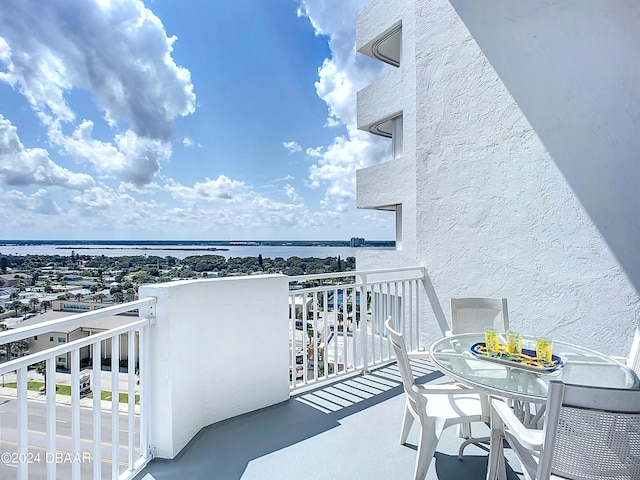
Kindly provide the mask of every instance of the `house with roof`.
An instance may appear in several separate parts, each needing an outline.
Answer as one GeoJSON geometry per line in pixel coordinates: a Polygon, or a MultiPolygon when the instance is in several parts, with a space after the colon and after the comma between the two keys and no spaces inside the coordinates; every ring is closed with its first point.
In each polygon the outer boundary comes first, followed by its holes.
{"type": "MultiPolygon", "coordinates": [[[[89,322],[84,324],[65,327],[56,326],[46,333],[33,336],[28,339],[29,346],[28,350],[31,355],[51,348],[60,345],[84,338],[130,323],[131,315],[114,315],[89,322]]],[[[70,309],[58,309],[42,313],[11,325],[9,328],[36,326],[43,323],[69,317],[70,309]]],[[[100,363],[105,364],[111,364],[111,340],[106,340],[101,349],[100,363]]],[[[126,333],[120,336],[120,355],[118,362],[126,361],[128,357],[128,336],[126,333]]],[[[80,348],[80,363],[88,366],[93,360],[93,352],[90,346],[80,348]]],[[[70,354],[66,354],[56,357],[56,367],[62,369],[68,369],[71,361],[70,354]]],[[[82,311],[75,311],[75,313],[82,313],[82,311]]]]}

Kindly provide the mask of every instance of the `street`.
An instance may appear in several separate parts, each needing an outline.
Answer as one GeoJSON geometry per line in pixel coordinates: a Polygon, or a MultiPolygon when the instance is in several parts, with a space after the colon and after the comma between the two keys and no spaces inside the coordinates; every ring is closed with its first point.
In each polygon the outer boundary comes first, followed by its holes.
{"type": "MultiPolygon", "coordinates": [[[[5,479],[16,478],[18,461],[29,462],[29,479],[46,479],[47,463],[55,462],[57,466],[57,479],[71,478],[71,469],[74,462],[80,463],[83,476],[91,477],[94,463],[93,454],[93,413],[91,409],[80,408],[80,450],[76,456],[72,455],[71,426],[71,408],[66,405],[56,405],[56,454],[46,454],[46,406],[44,402],[28,400],[28,454],[24,459],[17,456],[17,431],[16,427],[17,403],[15,397],[0,396],[0,478],[5,479]]],[[[101,449],[102,478],[111,477],[112,459],[112,439],[111,412],[101,411],[101,449]]],[[[119,414],[119,423],[117,437],[119,446],[117,454],[120,472],[126,469],[128,456],[128,420],[126,414],[119,414]]],[[[139,431],[139,417],[136,415],[135,432],[139,431]]]]}

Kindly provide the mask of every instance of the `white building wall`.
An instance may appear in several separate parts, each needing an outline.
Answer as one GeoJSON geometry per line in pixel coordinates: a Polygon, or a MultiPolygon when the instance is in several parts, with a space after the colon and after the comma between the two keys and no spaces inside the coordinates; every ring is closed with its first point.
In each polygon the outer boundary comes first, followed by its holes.
{"type": "MultiPolygon", "coordinates": [[[[537,2],[514,6],[513,2],[477,2],[436,0],[428,2],[403,2],[403,56],[402,61],[405,158],[415,173],[415,184],[406,181],[406,190],[397,194],[403,205],[403,250],[399,252],[358,252],[358,269],[414,264],[425,265],[437,300],[432,309],[449,317],[449,298],[457,296],[507,296],[512,326],[528,334],[543,334],[591,346],[608,353],[625,354],[630,346],[630,333],[640,317],[640,299],[635,285],[640,258],[625,247],[640,230],[638,187],[628,188],[628,176],[640,178],[636,152],[640,151],[639,88],[640,57],[629,52],[630,45],[639,45],[640,11],[630,2],[537,2]],[[611,34],[619,41],[625,67],[610,72],[611,82],[607,91],[607,76],[584,58],[611,56],[611,34]],[[581,153],[584,168],[574,168],[573,149],[581,153]],[[555,99],[544,111],[545,90],[555,99]],[[578,41],[570,19],[579,24],[578,41]],[[589,100],[604,95],[609,100],[589,100]],[[606,155],[601,143],[607,143],[606,155]]],[[[371,167],[358,173],[358,198],[366,199],[367,207],[375,206],[377,195],[387,204],[384,194],[376,194],[381,169],[371,167]]],[[[430,306],[424,336],[426,345],[440,334],[430,306]]],[[[379,24],[382,32],[389,20],[373,16],[358,24],[379,24]]],[[[375,108],[374,104],[359,102],[358,109],[375,108]]],[[[378,10],[369,6],[361,16],[378,10]]]]}
{"type": "Polygon", "coordinates": [[[151,330],[150,348],[151,444],[156,445],[159,458],[174,458],[201,428],[219,421],[289,399],[288,288],[287,277],[280,275],[257,276],[183,281],[141,286],[139,290],[140,298],[157,297],[157,319],[151,330]]]}

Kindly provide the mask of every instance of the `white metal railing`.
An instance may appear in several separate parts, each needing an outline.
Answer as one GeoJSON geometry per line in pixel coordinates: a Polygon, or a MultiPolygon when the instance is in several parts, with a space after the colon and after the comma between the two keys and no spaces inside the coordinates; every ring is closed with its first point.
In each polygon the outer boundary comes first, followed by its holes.
{"type": "Polygon", "coordinates": [[[424,291],[424,267],[409,267],[378,270],[358,271],[316,275],[290,276],[289,306],[290,352],[290,385],[292,390],[320,381],[357,372],[366,372],[372,367],[394,359],[382,322],[391,315],[396,325],[404,335],[408,350],[419,350],[420,326],[419,317],[420,301],[424,291]]]}
{"type": "MultiPolygon", "coordinates": [[[[89,322],[147,307],[151,313],[145,318],[134,317],[126,324],[0,364],[2,378],[15,372],[16,418],[6,415],[0,416],[0,440],[2,444],[0,469],[15,468],[18,480],[27,480],[31,474],[49,479],[64,478],[78,479],[90,477],[120,479],[132,478],[150,460],[149,449],[148,350],[149,326],[154,322],[156,298],[147,298],[25,327],[20,327],[0,333],[0,345],[74,327],[80,328],[89,322]],[[56,396],[56,361],[61,356],[70,357],[70,397],[56,396]],[[80,375],[80,356],[88,352],[92,355],[91,388],[93,399],[81,398],[80,375]],[[29,368],[41,362],[45,362],[45,393],[29,394],[27,377],[29,368]],[[102,354],[111,357],[110,386],[102,384],[102,354]],[[127,357],[127,374],[120,374],[121,342],[125,345],[121,350],[127,357]],[[111,391],[111,401],[100,399],[105,388],[111,391]],[[126,394],[126,403],[121,403],[121,394],[126,394]],[[43,427],[45,432],[35,430],[43,427]]],[[[2,396],[9,391],[5,388],[2,396]]]]}

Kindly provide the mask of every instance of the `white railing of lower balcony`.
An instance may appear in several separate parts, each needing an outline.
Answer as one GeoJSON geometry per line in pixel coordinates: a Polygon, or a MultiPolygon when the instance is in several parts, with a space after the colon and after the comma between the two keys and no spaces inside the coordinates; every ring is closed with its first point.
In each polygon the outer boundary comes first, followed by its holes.
{"type": "Polygon", "coordinates": [[[420,300],[424,292],[424,267],[412,267],[379,270],[344,272],[337,274],[309,275],[290,277],[289,309],[290,379],[291,390],[295,390],[316,382],[354,373],[368,371],[371,367],[385,363],[394,358],[382,323],[388,316],[392,316],[396,325],[404,334],[408,350],[419,349],[420,328],[419,317],[420,300]]]}
{"type": "Polygon", "coordinates": [[[147,318],[132,317],[129,323],[0,364],[0,373],[3,377],[16,372],[16,419],[3,415],[0,419],[0,439],[2,443],[2,468],[14,467],[18,480],[30,479],[30,470],[36,477],[49,479],[64,478],[79,479],[88,477],[122,479],[130,478],[150,460],[147,387],[148,365],[147,359],[149,326],[153,321],[155,298],[147,298],[124,304],[92,311],[30,326],[17,328],[0,333],[0,345],[74,327],[81,327],[92,321],[136,310],[142,306],[152,313],[147,318]],[[41,362],[46,362],[45,393],[37,396],[44,399],[44,420],[40,418],[43,401],[29,401],[27,376],[29,369],[41,362]],[[70,382],[69,413],[56,396],[56,364],[59,357],[70,357],[69,377],[70,382]],[[91,351],[91,388],[93,400],[81,400],[80,357],[91,351]],[[112,359],[111,378],[110,385],[103,385],[101,379],[103,355],[112,359]],[[127,357],[126,375],[121,375],[118,359],[127,357]],[[111,402],[101,399],[103,389],[111,393],[111,402]],[[42,430],[47,431],[43,439],[42,430]],[[119,401],[126,398],[125,404],[119,401]]]}

